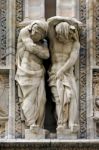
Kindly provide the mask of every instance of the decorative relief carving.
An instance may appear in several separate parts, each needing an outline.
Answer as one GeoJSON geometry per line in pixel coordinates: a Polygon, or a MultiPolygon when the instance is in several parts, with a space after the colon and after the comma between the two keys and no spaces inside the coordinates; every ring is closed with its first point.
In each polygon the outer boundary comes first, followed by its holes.
{"type": "MultiPolygon", "coordinates": [[[[15,126],[16,138],[22,138],[22,127],[21,116],[21,112],[20,105],[17,92],[16,93],[16,104],[15,108],[16,106],[15,120],[15,126]]],[[[23,0],[19,1],[21,0],[16,0],[16,26],[17,24],[16,31],[16,44],[17,46],[17,41],[18,37],[21,27],[18,26],[19,24],[23,19],[23,12],[24,4],[23,0]]],[[[16,92],[17,90],[17,85],[16,87],[16,92]]]]}
{"type": "Polygon", "coordinates": [[[80,54],[79,60],[80,60],[79,70],[79,74],[80,82],[79,80],[80,84],[79,82],[80,86],[79,84],[80,93],[79,91],[80,95],[80,138],[86,138],[87,136],[87,126],[86,122],[87,124],[86,111],[86,58],[87,60],[86,56],[87,58],[86,53],[86,31],[85,33],[86,27],[86,0],[82,0],[78,2],[80,2],[79,8],[80,10],[79,14],[80,12],[80,20],[83,24],[85,26],[82,32],[82,36],[81,34],[80,38],[81,36],[80,41],[81,45],[80,54]]]}
{"type": "Polygon", "coordinates": [[[0,65],[6,65],[6,60],[5,56],[6,50],[6,0],[0,0],[0,65]]]}
{"type": "Polygon", "coordinates": [[[21,22],[23,18],[23,0],[19,1],[21,0],[16,0],[16,19],[17,23],[21,22]]]}
{"type": "Polygon", "coordinates": [[[93,90],[94,104],[94,119],[96,122],[96,135],[99,139],[99,70],[94,70],[93,73],[93,90]]]}
{"type": "Polygon", "coordinates": [[[8,96],[9,84],[9,80],[8,75],[0,74],[0,138],[4,138],[5,134],[5,123],[7,122],[8,116],[8,96]]]}
{"type": "Polygon", "coordinates": [[[95,121],[99,121],[99,70],[97,70],[93,72],[93,90],[94,104],[94,117],[95,121]]]}
{"type": "Polygon", "coordinates": [[[96,65],[98,65],[99,67],[99,1],[97,0],[96,3],[96,65]]]}

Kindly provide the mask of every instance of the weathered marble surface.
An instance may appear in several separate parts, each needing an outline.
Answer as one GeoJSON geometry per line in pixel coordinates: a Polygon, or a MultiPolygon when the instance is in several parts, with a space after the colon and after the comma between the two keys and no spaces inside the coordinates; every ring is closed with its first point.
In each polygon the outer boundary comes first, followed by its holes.
{"type": "Polygon", "coordinates": [[[32,23],[21,30],[19,35],[17,48],[16,61],[17,69],[16,76],[16,80],[18,84],[18,94],[20,103],[22,107],[23,115],[22,119],[24,120],[25,119],[27,127],[28,126],[38,126],[42,128],[43,127],[45,108],[46,96],[45,91],[45,87],[44,78],[45,70],[43,64],[43,59],[47,59],[49,56],[49,52],[47,47],[47,43],[46,45],[44,39],[46,37],[47,31],[47,23],[43,21],[35,20],[37,21],[33,21],[32,23]]]}
{"type": "Polygon", "coordinates": [[[40,129],[42,128],[35,126],[37,127],[30,127],[30,129],[25,129],[25,139],[29,139],[27,140],[31,139],[29,140],[33,139],[31,140],[36,139],[45,139],[47,135],[49,132],[47,130],[43,129],[40,129]]]}
{"type": "Polygon", "coordinates": [[[78,123],[78,90],[76,84],[74,72],[74,66],[76,62],[79,55],[80,44],[79,39],[79,35],[82,24],[81,22],[74,18],[66,17],[54,16],[56,17],[49,18],[48,21],[49,28],[48,32],[49,44],[49,48],[51,55],[51,67],[49,71],[49,84],[51,88],[52,95],[53,100],[56,104],[57,125],[57,131],[60,130],[60,132],[62,127],[64,129],[64,132],[66,132],[65,129],[69,129],[68,128],[72,131],[70,132],[74,132],[75,127],[79,126],[78,123]]]}
{"type": "MultiPolygon", "coordinates": [[[[98,48],[99,42],[98,34],[99,36],[99,28],[98,30],[99,18],[99,9],[98,4],[99,6],[99,1],[89,0],[88,1],[84,0],[77,0],[77,6],[78,6],[76,10],[80,20],[84,23],[85,27],[87,30],[81,37],[81,43],[80,58],[79,56],[80,61],[80,65],[78,68],[79,77],[77,78],[80,85],[80,90],[79,94],[80,104],[79,108],[80,110],[80,137],[83,138],[95,138],[99,137],[97,134],[99,127],[95,129],[95,124],[96,122],[94,122],[93,117],[95,120],[95,114],[96,116],[97,123],[98,122],[97,118],[99,110],[95,111],[97,107],[92,105],[94,100],[95,100],[97,104],[97,97],[93,99],[93,95],[94,89],[98,89],[98,85],[94,87],[92,81],[94,77],[92,76],[95,76],[91,73],[93,72],[93,68],[97,68],[98,71],[99,69],[99,60],[98,58],[99,54],[98,48]],[[93,37],[93,31],[95,35],[95,40],[93,37]],[[94,30],[92,23],[93,25],[94,23],[95,29],[94,30]],[[94,117],[93,114],[93,107],[94,109],[94,117]],[[92,48],[95,46],[96,44],[96,48],[92,48]],[[93,66],[93,65],[97,65],[98,66],[93,66]],[[87,62],[91,62],[91,64],[89,63],[87,62]],[[86,87],[86,83],[87,81],[87,85],[86,87]],[[90,5],[91,7],[88,6],[90,5]],[[91,28],[88,27],[90,26],[91,28]],[[93,87],[93,92],[92,90],[93,87]]],[[[2,0],[0,2],[2,10],[1,11],[1,31],[2,29],[1,38],[1,50],[3,55],[3,59],[0,64],[6,64],[8,65],[9,56],[13,56],[11,57],[10,58],[11,66],[14,66],[14,62],[13,60],[15,52],[14,53],[15,47],[15,40],[14,38],[15,34],[14,30],[12,30],[15,25],[16,27],[16,31],[17,33],[18,24],[17,20],[21,22],[23,18],[23,11],[26,13],[28,10],[22,6],[24,6],[23,1],[25,0],[15,0],[17,1],[8,0],[10,1],[2,0]],[[14,13],[16,10],[16,18],[14,14],[14,13]],[[15,8],[13,4],[13,3],[16,3],[15,8]],[[7,50],[7,58],[5,53],[7,50]],[[7,28],[6,30],[6,26],[7,24],[7,28]],[[5,39],[8,38],[8,40],[5,39]],[[5,42],[8,41],[7,43],[5,42]]],[[[10,85],[9,90],[9,117],[8,115],[9,122],[6,130],[8,131],[7,135],[11,135],[13,136],[8,136],[8,138],[12,138],[18,132],[22,133],[24,131],[21,126],[21,122],[20,118],[18,114],[20,115],[19,108],[19,103],[15,101],[14,97],[15,95],[14,90],[15,86],[13,83],[15,75],[11,72],[9,75],[10,79],[9,81],[10,85]],[[16,111],[16,116],[14,115],[16,108],[15,110],[17,104],[18,111],[16,111]]],[[[68,8],[70,13],[71,9],[70,8],[74,9],[69,0],[65,2],[65,0],[61,1],[61,0],[56,1],[58,2],[56,7],[57,11],[56,13],[59,15],[68,15],[68,11],[68,10],[64,9],[67,8],[66,3],[70,5],[72,6],[68,8]],[[59,10],[58,8],[59,5],[59,10]]],[[[13,69],[9,66],[5,66],[5,73],[6,75],[6,70],[11,70],[13,69]]],[[[32,15],[34,15],[33,18],[36,14],[31,11],[32,15]]],[[[33,3],[37,1],[33,0],[33,3]]],[[[16,136],[17,139],[20,136],[16,136]]],[[[32,5],[35,7],[35,4],[32,5]]],[[[69,13],[69,15],[73,15],[71,14],[69,13]]],[[[1,68],[0,66],[1,71],[2,66],[1,68]]],[[[40,12],[43,10],[39,11],[40,12]]]]}

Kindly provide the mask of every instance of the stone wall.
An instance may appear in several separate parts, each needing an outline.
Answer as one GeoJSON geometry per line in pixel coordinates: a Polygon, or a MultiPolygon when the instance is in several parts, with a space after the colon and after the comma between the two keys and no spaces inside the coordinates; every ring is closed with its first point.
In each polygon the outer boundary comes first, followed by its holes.
{"type": "MultiPolygon", "coordinates": [[[[78,137],[78,139],[82,138],[87,139],[95,138],[99,138],[99,103],[98,105],[99,97],[99,40],[99,0],[80,0],[72,1],[74,0],[69,1],[61,0],[63,1],[57,0],[56,3],[56,15],[69,16],[76,16],[83,24],[83,31],[80,39],[81,45],[79,59],[75,67],[76,69],[77,80],[79,89],[79,113],[80,131],[78,137]]],[[[15,55],[16,51],[17,39],[19,32],[22,27],[20,24],[25,20],[34,19],[32,18],[40,19],[44,18],[44,1],[38,0],[40,1],[30,1],[30,3],[28,6],[28,0],[0,0],[1,7],[0,19],[1,17],[0,28],[0,94],[1,92],[0,99],[0,103],[6,115],[0,118],[0,138],[14,139],[17,138],[24,138],[24,122],[21,121],[21,113],[20,104],[18,100],[17,91],[17,87],[15,84],[15,55]],[[40,12],[38,12],[38,3],[40,6],[40,12]],[[32,15],[32,9],[35,10],[32,15]]]]}

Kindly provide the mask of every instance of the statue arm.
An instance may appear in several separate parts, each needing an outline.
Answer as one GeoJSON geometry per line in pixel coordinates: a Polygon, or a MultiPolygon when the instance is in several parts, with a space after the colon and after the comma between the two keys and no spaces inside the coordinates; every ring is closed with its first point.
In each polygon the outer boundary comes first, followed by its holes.
{"type": "Polygon", "coordinates": [[[54,26],[61,22],[67,22],[72,18],[67,17],[55,16],[50,18],[47,20],[47,21],[49,25],[50,26],[54,26]]]}
{"type": "Polygon", "coordinates": [[[39,57],[40,58],[45,59],[49,58],[49,52],[47,46],[42,45],[44,46],[42,46],[32,42],[34,41],[29,37],[31,36],[22,36],[22,41],[24,44],[26,48],[26,51],[28,51],[33,54],[39,57]]]}
{"type": "Polygon", "coordinates": [[[70,24],[71,25],[77,25],[79,28],[80,30],[82,27],[82,23],[75,18],[71,17],[65,17],[59,16],[56,16],[49,18],[47,21],[49,25],[50,26],[54,26],[60,23],[61,22],[66,22],[70,24]]]}

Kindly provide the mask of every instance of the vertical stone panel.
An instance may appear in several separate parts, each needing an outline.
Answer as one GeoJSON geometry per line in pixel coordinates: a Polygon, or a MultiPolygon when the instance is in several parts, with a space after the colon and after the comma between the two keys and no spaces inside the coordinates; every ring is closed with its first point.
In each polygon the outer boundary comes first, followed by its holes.
{"type": "Polygon", "coordinates": [[[93,104],[94,102],[92,92],[92,69],[95,64],[94,56],[95,48],[95,4],[96,6],[95,0],[86,0],[86,4],[87,10],[86,17],[87,15],[86,21],[87,25],[86,23],[87,29],[87,138],[94,138],[94,131],[95,125],[93,119],[93,104]]]}
{"type": "MultiPolygon", "coordinates": [[[[16,87],[15,100],[16,100],[15,107],[15,138],[22,138],[22,129],[21,114],[20,105],[18,97],[17,86],[16,87]]],[[[23,14],[24,10],[23,12],[24,8],[24,1],[23,0],[19,1],[21,0],[16,0],[16,42],[15,40],[16,44],[16,52],[17,50],[17,41],[18,37],[21,27],[20,28],[19,23],[23,21],[23,14]]]]}
{"type": "Polygon", "coordinates": [[[7,1],[5,0],[0,0],[0,138],[5,138],[7,136],[6,133],[8,129],[8,126],[4,125],[7,124],[8,118],[8,110],[9,94],[9,75],[8,71],[7,66],[8,65],[6,61],[8,60],[6,59],[9,55],[9,51],[8,53],[6,48],[7,46],[7,28],[6,24],[7,18],[6,13],[7,15],[7,1]]]}
{"type": "Polygon", "coordinates": [[[6,22],[7,26],[7,41],[6,46],[8,55],[7,58],[6,63],[7,61],[7,65],[9,68],[9,113],[8,118],[9,116],[8,121],[8,131],[7,138],[11,139],[15,138],[15,0],[11,1],[13,0],[7,0],[7,7],[6,5],[7,12],[6,14],[7,18],[6,22]]]}
{"type": "Polygon", "coordinates": [[[79,16],[80,20],[84,25],[84,27],[82,33],[80,37],[81,37],[80,40],[81,46],[79,60],[79,104],[80,102],[79,106],[80,108],[79,107],[80,111],[80,138],[87,138],[87,125],[86,110],[86,64],[87,58],[86,53],[87,55],[86,50],[87,52],[86,46],[87,42],[86,44],[86,35],[87,37],[86,32],[86,0],[80,0],[79,3],[79,14],[80,12],[79,16]]]}
{"type": "Polygon", "coordinates": [[[5,135],[6,131],[5,124],[7,123],[8,119],[8,109],[9,95],[9,76],[7,72],[6,75],[3,71],[1,74],[0,72],[0,138],[5,138],[6,134],[5,135]]]}
{"type": "Polygon", "coordinates": [[[95,130],[96,128],[95,134],[96,138],[99,138],[99,116],[98,118],[99,114],[99,0],[96,0],[96,6],[95,13],[96,11],[95,22],[96,23],[95,26],[96,24],[95,28],[96,26],[95,31],[96,42],[95,40],[96,44],[96,45],[95,49],[96,47],[95,51],[96,57],[95,56],[96,60],[95,58],[96,65],[95,63],[96,71],[95,68],[93,68],[95,71],[93,71],[93,90],[94,104],[94,119],[96,126],[95,130]]]}
{"type": "Polygon", "coordinates": [[[96,0],[96,65],[98,65],[99,67],[99,0],[96,0]]]}
{"type": "Polygon", "coordinates": [[[94,129],[95,131],[95,138],[99,138],[99,69],[94,69],[93,72],[93,87],[92,85],[93,91],[93,98],[94,108],[93,106],[94,114],[93,118],[95,123],[94,129]]]}
{"type": "Polygon", "coordinates": [[[6,0],[0,0],[0,65],[6,65],[6,56],[5,58],[6,52],[6,0]]]}
{"type": "Polygon", "coordinates": [[[75,16],[75,1],[73,0],[57,0],[56,7],[56,15],[64,16],[73,17],[75,16]]]}
{"type": "Polygon", "coordinates": [[[44,0],[29,0],[29,18],[32,19],[43,19],[44,17],[44,0]]]}
{"type": "Polygon", "coordinates": [[[44,12],[45,14],[44,5],[44,0],[24,0],[24,20],[33,20],[40,19],[44,19],[44,12]]]}

